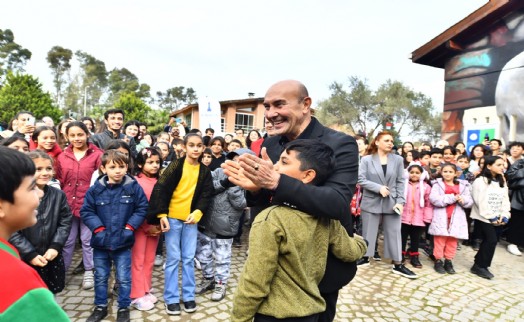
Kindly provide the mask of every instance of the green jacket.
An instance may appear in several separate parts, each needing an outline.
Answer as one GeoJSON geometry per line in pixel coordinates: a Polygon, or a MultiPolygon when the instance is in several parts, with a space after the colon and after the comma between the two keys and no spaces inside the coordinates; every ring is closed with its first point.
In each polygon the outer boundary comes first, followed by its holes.
{"type": "Polygon", "coordinates": [[[337,220],[319,219],[294,209],[283,206],[274,206],[266,209],[257,215],[252,225],[249,240],[249,255],[244,267],[233,302],[231,321],[251,321],[256,312],[278,318],[301,317],[323,312],[325,308],[325,303],[317,286],[324,275],[328,250],[343,261],[356,261],[364,255],[367,249],[365,241],[360,237],[349,237],[346,231],[337,220]]]}

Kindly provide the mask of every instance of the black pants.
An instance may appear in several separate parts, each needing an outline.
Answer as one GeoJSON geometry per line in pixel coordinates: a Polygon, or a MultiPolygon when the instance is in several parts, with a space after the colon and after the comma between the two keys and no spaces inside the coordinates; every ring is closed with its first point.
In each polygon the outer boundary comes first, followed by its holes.
{"type": "Polygon", "coordinates": [[[407,241],[408,235],[410,239],[410,245],[409,252],[418,252],[420,239],[422,232],[423,231],[425,227],[419,226],[410,225],[406,224],[402,224],[401,226],[402,246],[402,251],[406,250],[407,241]]]}
{"type": "Polygon", "coordinates": [[[274,317],[261,314],[257,313],[254,318],[254,322],[275,322],[279,321],[292,322],[318,322],[319,314],[309,315],[311,316],[301,317],[287,318],[279,319],[274,317]]]}
{"type": "Polygon", "coordinates": [[[497,243],[497,236],[496,227],[491,224],[476,220],[475,223],[475,230],[478,231],[479,236],[482,240],[478,251],[475,257],[475,263],[482,268],[486,268],[490,267],[493,258],[497,243]]]}
{"type": "Polygon", "coordinates": [[[337,291],[329,293],[321,293],[321,295],[325,301],[326,303],[326,308],[324,312],[320,313],[318,318],[318,322],[330,322],[334,320],[336,313],[336,308],[338,297],[339,292],[337,289],[337,291]]]}
{"type": "Polygon", "coordinates": [[[50,291],[54,294],[61,292],[65,286],[65,267],[63,258],[60,252],[53,261],[48,262],[47,266],[41,267],[30,265],[30,266],[35,269],[47,286],[50,291]]]}

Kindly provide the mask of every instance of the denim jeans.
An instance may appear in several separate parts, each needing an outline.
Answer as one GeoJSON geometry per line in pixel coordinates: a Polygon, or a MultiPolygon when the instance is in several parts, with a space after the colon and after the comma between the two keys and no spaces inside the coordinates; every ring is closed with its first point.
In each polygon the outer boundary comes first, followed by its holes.
{"type": "Polygon", "coordinates": [[[182,259],[182,297],[183,301],[191,301],[195,299],[195,286],[194,259],[196,251],[197,237],[197,224],[185,224],[181,221],[176,219],[168,218],[170,226],[170,230],[165,233],[166,255],[164,298],[166,304],[180,303],[179,285],[178,280],[180,259],[182,259]]]}
{"type": "Polygon", "coordinates": [[[131,284],[131,249],[121,249],[113,251],[107,250],[93,249],[93,256],[95,268],[95,299],[94,304],[97,306],[107,306],[108,281],[113,261],[115,263],[116,279],[119,285],[118,298],[118,308],[125,308],[129,307],[131,302],[130,298],[131,284]]]}

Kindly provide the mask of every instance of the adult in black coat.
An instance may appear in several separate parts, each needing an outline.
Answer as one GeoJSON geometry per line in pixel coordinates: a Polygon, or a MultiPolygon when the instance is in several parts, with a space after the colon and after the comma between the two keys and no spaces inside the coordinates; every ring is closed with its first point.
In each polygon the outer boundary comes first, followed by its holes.
{"type": "MultiPolygon", "coordinates": [[[[244,188],[249,191],[248,197],[252,204],[258,205],[282,204],[291,206],[311,215],[339,220],[352,237],[351,220],[349,205],[357,183],[358,171],[358,146],[352,137],[325,127],[312,116],[311,111],[312,101],[305,86],[298,81],[288,80],[275,83],[265,94],[264,105],[266,109],[265,116],[273,124],[274,136],[265,139],[262,145],[261,158],[244,155],[240,157],[239,163],[226,162],[223,167],[231,182],[244,188]],[[296,139],[318,139],[331,147],[335,151],[336,168],[323,186],[306,185],[298,180],[278,173],[273,169],[273,165],[280,157],[286,143],[296,139]]],[[[319,286],[322,295],[326,302],[326,310],[321,316],[319,321],[332,321],[335,317],[338,294],[339,290],[351,281],[356,272],[356,263],[344,263],[329,253],[325,275],[319,286]]]]}

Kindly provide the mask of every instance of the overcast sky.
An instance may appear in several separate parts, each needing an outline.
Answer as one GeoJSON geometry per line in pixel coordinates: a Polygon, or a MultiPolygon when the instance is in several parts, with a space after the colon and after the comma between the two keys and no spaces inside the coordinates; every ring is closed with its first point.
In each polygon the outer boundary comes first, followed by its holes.
{"type": "Polygon", "coordinates": [[[443,0],[437,1],[409,0],[339,0],[313,1],[309,0],[221,1],[141,1],[129,0],[57,1],[3,1],[0,13],[0,29],[12,29],[15,41],[34,53],[26,68],[27,72],[40,78],[46,89],[52,91],[52,77],[46,59],[47,52],[56,45],[71,49],[85,51],[105,63],[108,70],[125,67],[135,74],[141,82],[151,85],[151,94],[176,86],[194,87],[198,95],[224,100],[245,98],[250,91],[261,97],[271,84],[282,79],[298,79],[306,85],[314,102],[329,97],[329,84],[335,81],[344,82],[353,75],[368,79],[373,90],[388,79],[399,80],[415,90],[431,96],[435,106],[440,109],[443,101],[443,70],[411,63],[410,57],[412,52],[483,5],[488,0],[443,0]]]}

